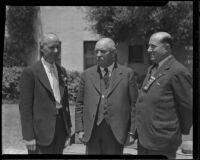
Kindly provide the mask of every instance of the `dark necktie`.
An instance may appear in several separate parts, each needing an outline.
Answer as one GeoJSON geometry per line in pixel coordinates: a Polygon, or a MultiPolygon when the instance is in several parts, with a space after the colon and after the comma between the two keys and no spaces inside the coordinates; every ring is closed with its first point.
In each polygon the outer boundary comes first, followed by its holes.
{"type": "Polygon", "coordinates": [[[103,78],[106,86],[107,89],[109,85],[109,75],[108,68],[104,68],[105,73],[103,78]]]}
{"type": "Polygon", "coordinates": [[[158,68],[158,63],[155,63],[152,67],[151,71],[151,75],[154,75],[158,68]]]}

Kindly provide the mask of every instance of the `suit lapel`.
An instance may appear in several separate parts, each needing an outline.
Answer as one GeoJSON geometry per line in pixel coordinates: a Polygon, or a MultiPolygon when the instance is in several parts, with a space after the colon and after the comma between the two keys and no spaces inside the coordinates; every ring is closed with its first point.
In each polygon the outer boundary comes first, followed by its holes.
{"type": "Polygon", "coordinates": [[[62,73],[62,71],[61,67],[57,64],[56,65],[58,73],[59,82],[59,86],[61,98],[61,101],[64,93],[64,87],[65,87],[62,76],[66,76],[62,73]]]}
{"type": "Polygon", "coordinates": [[[147,91],[152,85],[153,83],[161,77],[165,75],[167,71],[167,69],[168,71],[170,67],[174,60],[174,57],[173,56],[171,57],[165,62],[164,63],[156,72],[153,76],[150,77],[150,72],[151,66],[149,67],[148,72],[143,84],[142,88],[147,91]]]}
{"type": "Polygon", "coordinates": [[[152,66],[152,64],[148,69],[147,74],[143,82],[142,88],[145,84],[146,84],[150,76],[150,70],[152,66]]]}
{"type": "Polygon", "coordinates": [[[98,67],[98,65],[96,68],[95,66],[90,74],[90,78],[93,85],[98,93],[101,94],[100,87],[100,74],[102,73],[99,73],[100,71],[98,67]]]}
{"type": "Polygon", "coordinates": [[[166,74],[166,72],[170,67],[174,60],[174,57],[173,56],[171,57],[165,62],[164,63],[157,71],[155,74],[155,79],[157,79],[162,76],[166,74]]]}
{"type": "Polygon", "coordinates": [[[47,74],[43,65],[41,61],[38,62],[37,75],[39,80],[43,85],[45,88],[49,90],[52,95],[54,95],[53,92],[53,91],[50,84],[47,74]]]}
{"type": "Polygon", "coordinates": [[[117,67],[115,67],[112,73],[110,80],[110,84],[108,90],[108,97],[117,86],[122,79],[123,75],[122,77],[123,73],[122,70],[120,66],[121,65],[117,65],[117,67]]]}

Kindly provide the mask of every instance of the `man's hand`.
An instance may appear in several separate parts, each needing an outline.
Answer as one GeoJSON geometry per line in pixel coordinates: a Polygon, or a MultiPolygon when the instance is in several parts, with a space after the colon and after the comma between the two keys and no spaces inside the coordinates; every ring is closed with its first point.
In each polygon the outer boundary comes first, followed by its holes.
{"type": "Polygon", "coordinates": [[[128,135],[125,145],[128,146],[134,144],[135,140],[132,135],[128,135]]]}
{"type": "Polygon", "coordinates": [[[34,138],[33,140],[29,140],[31,141],[24,140],[24,142],[28,150],[35,151],[36,149],[36,141],[34,138]]]}
{"type": "Polygon", "coordinates": [[[78,133],[78,137],[81,142],[84,143],[83,139],[84,135],[84,133],[85,132],[81,131],[78,133]]]}

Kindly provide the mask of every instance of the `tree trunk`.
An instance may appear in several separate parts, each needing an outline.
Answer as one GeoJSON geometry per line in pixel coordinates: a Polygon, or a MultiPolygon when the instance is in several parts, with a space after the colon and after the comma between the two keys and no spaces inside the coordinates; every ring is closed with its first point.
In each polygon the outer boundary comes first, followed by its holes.
{"type": "Polygon", "coordinates": [[[33,23],[35,44],[30,45],[32,46],[27,46],[26,50],[25,48],[26,55],[29,55],[25,57],[25,61],[27,65],[31,65],[32,64],[40,59],[39,44],[39,42],[42,36],[43,32],[42,24],[41,20],[40,7],[36,8],[38,9],[37,14],[36,12],[34,23],[33,23]]]}

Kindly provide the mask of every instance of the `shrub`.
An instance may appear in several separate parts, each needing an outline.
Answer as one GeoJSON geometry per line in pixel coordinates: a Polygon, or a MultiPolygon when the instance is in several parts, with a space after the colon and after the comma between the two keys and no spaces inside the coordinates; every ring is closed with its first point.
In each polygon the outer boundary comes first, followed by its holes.
{"type": "Polygon", "coordinates": [[[18,100],[19,98],[20,91],[19,90],[19,82],[20,78],[23,68],[24,67],[3,67],[3,71],[2,88],[2,99],[7,101],[10,100],[18,100]]]}
{"type": "Polygon", "coordinates": [[[69,103],[74,104],[76,100],[76,97],[78,90],[80,79],[80,77],[81,73],[77,71],[67,71],[68,83],[68,89],[69,103]]]}

